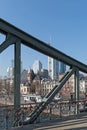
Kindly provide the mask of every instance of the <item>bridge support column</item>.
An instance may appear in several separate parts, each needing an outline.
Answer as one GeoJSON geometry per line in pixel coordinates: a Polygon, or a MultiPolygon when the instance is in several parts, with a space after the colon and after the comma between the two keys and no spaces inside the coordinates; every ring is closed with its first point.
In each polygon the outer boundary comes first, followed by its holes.
{"type": "Polygon", "coordinates": [[[15,43],[14,46],[14,108],[16,109],[20,107],[20,76],[21,68],[20,70],[21,66],[21,45],[20,41],[19,41],[15,43]]]}
{"type": "Polygon", "coordinates": [[[76,114],[78,114],[79,110],[79,106],[78,102],[79,98],[79,71],[80,70],[76,69],[75,74],[75,94],[76,106],[76,114]]]}

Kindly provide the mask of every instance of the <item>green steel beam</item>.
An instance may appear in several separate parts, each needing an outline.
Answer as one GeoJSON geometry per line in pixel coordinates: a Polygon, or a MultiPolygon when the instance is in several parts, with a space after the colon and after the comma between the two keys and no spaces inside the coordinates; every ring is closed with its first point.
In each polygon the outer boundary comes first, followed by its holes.
{"type": "Polygon", "coordinates": [[[73,67],[74,66],[78,68],[79,68],[79,70],[87,73],[87,65],[84,65],[86,64],[79,62],[81,61],[78,61],[75,59],[67,55],[56,49],[52,47],[40,40],[28,34],[14,26],[7,22],[2,19],[0,19],[0,32],[6,35],[8,34],[6,33],[9,33],[13,35],[14,36],[18,37],[24,45],[25,45],[32,48],[33,49],[34,49],[44,54],[52,57],[57,60],[61,61],[68,65],[73,67]]]}
{"type": "MultiPolygon", "coordinates": [[[[75,79],[75,100],[78,101],[79,99],[79,72],[78,68],[77,68],[74,75],[75,79]]],[[[79,104],[77,102],[76,107],[76,114],[78,114],[79,110],[79,104]]]]}
{"type": "Polygon", "coordinates": [[[20,79],[21,65],[21,45],[20,41],[19,41],[15,43],[14,46],[14,53],[15,51],[14,56],[14,108],[16,109],[20,107],[20,79]]]}
{"type": "Polygon", "coordinates": [[[21,66],[20,68],[21,58],[20,60],[21,56],[21,52],[20,54],[21,48],[20,49],[21,43],[21,41],[16,37],[9,34],[7,34],[6,39],[0,46],[0,54],[2,52],[8,47],[12,44],[14,44],[15,48],[14,46],[15,50],[14,48],[14,62],[15,60],[14,69],[14,106],[16,110],[19,106],[20,108],[20,70],[21,66]]]}
{"type": "Polygon", "coordinates": [[[11,45],[17,42],[18,40],[19,42],[19,39],[13,36],[8,34],[6,39],[0,46],[0,53],[1,53],[7,48],[11,45]]]}

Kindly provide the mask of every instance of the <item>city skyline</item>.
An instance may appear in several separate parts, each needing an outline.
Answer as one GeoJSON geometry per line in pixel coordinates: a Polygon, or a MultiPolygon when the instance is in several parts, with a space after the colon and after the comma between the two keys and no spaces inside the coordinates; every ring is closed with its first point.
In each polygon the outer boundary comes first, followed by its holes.
{"type": "MultiPolygon", "coordinates": [[[[20,1],[14,0],[16,1],[7,0],[9,1],[1,0],[0,3],[0,17],[5,20],[35,37],[47,43],[47,45],[50,41],[50,36],[51,38],[51,45],[55,48],[72,57],[86,64],[87,64],[87,56],[86,58],[87,52],[86,50],[87,46],[87,36],[86,38],[87,32],[87,9],[86,4],[87,6],[87,1],[77,0],[69,1],[71,0],[60,0],[62,1],[54,0],[50,1],[50,0],[42,0],[33,1],[35,0],[29,1],[20,1]],[[19,8],[19,4],[20,6],[22,8],[19,8]],[[3,9],[4,6],[4,11],[3,9]],[[15,7],[16,9],[13,8],[15,7]]],[[[47,67],[46,60],[47,60],[47,56],[33,50],[22,45],[22,54],[21,59],[23,62],[23,68],[28,68],[28,64],[30,67],[34,60],[39,58],[43,64],[45,69],[47,67]]],[[[1,72],[4,76],[5,74],[6,68],[11,65],[10,61],[14,58],[14,48],[15,47],[11,46],[10,47],[6,49],[3,53],[0,54],[0,74],[1,72]]],[[[0,33],[0,44],[2,43],[3,39],[0,33]]]]}
{"type": "MultiPolygon", "coordinates": [[[[28,69],[22,68],[22,66],[23,62],[21,60],[21,73],[25,70],[29,71],[27,70],[34,70],[32,71],[36,74],[39,73],[40,75],[43,69],[47,70],[49,75],[51,79],[56,79],[58,76],[58,74],[63,73],[65,73],[66,69],[66,65],[63,63],[52,58],[48,56],[48,60],[47,61],[48,67],[46,68],[44,68],[42,62],[39,60],[35,60],[32,65],[33,66],[26,68],[28,69]],[[51,74],[50,72],[51,70],[51,74]]],[[[8,66],[6,70],[6,75],[4,76],[7,76],[11,78],[14,76],[14,60],[11,60],[11,66],[8,66]]],[[[1,74],[0,76],[2,76],[1,74]]]]}

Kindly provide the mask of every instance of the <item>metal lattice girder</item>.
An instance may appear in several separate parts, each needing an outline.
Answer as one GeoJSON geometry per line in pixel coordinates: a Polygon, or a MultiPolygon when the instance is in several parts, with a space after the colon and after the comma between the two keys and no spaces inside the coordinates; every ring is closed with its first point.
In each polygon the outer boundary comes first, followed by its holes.
{"type": "Polygon", "coordinates": [[[76,70],[76,68],[72,68],[72,69],[66,72],[64,76],[65,77],[62,77],[58,84],[59,85],[57,85],[52,89],[50,93],[45,96],[43,100],[35,110],[29,115],[29,119],[26,121],[25,121],[21,123],[25,125],[28,124],[33,123],[37,118],[40,114],[45,108],[52,100],[59,91],[70,77],[71,77],[72,73],[73,75],[76,70]]]}
{"type": "Polygon", "coordinates": [[[69,56],[54,48],[50,46],[44,42],[28,34],[14,26],[10,24],[2,19],[0,19],[0,32],[6,35],[7,35],[7,33],[11,34],[11,35],[15,36],[20,39],[23,44],[44,54],[54,58],[55,59],[63,62],[68,65],[73,67],[74,66],[78,68],[80,69],[78,70],[80,70],[87,73],[87,65],[84,64],[79,61],[78,61],[75,59],[69,56]]]}

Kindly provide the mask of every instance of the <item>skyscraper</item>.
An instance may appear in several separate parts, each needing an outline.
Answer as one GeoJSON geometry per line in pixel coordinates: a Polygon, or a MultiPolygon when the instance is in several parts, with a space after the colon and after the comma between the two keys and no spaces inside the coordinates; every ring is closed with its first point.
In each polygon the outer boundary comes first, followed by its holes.
{"type": "Polygon", "coordinates": [[[50,57],[48,57],[48,72],[49,76],[53,81],[53,79],[57,79],[59,71],[59,62],[56,60],[50,57]]]}
{"type": "Polygon", "coordinates": [[[33,70],[35,74],[40,73],[41,73],[42,65],[42,63],[38,60],[36,60],[33,64],[33,70]]]}
{"type": "Polygon", "coordinates": [[[66,69],[66,66],[63,62],[59,62],[59,74],[64,73],[65,73],[66,69]]]}
{"type": "Polygon", "coordinates": [[[14,74],[14,68],[10,67],[7,68],[7,73],[9,78],[13,78],[14,74]]]}

